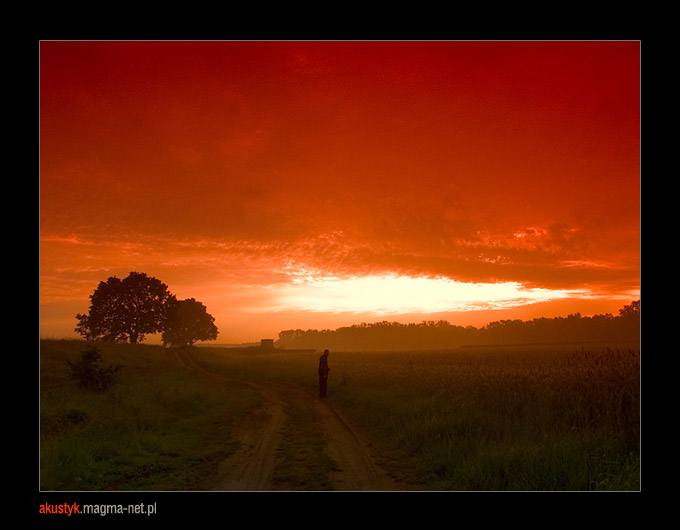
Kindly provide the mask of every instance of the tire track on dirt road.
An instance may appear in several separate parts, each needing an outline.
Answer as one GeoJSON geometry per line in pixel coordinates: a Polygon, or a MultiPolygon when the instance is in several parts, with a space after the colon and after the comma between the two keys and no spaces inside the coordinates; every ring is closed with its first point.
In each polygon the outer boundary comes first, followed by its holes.
{"type": "Polygon", "coordinates": [[[219,481],[210,489],[224,491],[265,491],[271,489],[271,479],[275,463],[275,456],[280,438],[280,432],[286,420],[286,404],[271,391],[252,382],[227,377],[210,371],[201,366],[188,351],[181,349],[172,349],[172,354],[180,365],[200,373],[207,378],[217,382],[227,383],[236,381],[251,387],[260,393],[263,401],[261,405],[245,416],[241,422],[233,429],[232,434],[239,444],[238,449],[225,461],[220,464],[218,469],[219,481]]]}
{"type": "Polygon", "coordinates": [[[394,491],[408,489],[402,478],[378,465],[371,445],[357,427],[352,425],[329,401],[320,399],[307,389],[281,383],[263,385],[252,381],[230,378],[203,368],[188,351],[178,349],[171,351],[178,363],[196,371],[217,382],[238,382],[250,386],[262,396],[262,404],[245,416],[232,432],[240,447],[218,467],[219,479],[210,489],[222,491],[275,491],[276,487],[271,480],[277,461],[277,449],[281,441],[281,432],[287,420],[289,406],[293,404],[305,407],[319,432],[323,433],[326,453],[335,463],[330,479],[335,491],[394,491]]]}
{"type": "Polygon", "coordinates": [[[384,469],[377,464],[372,454],[371,447],[359,433],[356,427],[351,427],[345,418],[327,401],[323,401],[308,393],[306,403],[311,409],[325,436],[327,454],[335,462],[336,467],[331,473],[331,481],[336,490],[347,491],[386,491],[403,489],[384,469]]]}

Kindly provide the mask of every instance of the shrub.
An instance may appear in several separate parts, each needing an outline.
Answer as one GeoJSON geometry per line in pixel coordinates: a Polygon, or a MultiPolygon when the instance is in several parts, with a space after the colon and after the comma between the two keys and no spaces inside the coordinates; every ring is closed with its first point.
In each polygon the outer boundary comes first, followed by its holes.
{"type": "Polygon", "coordinates": [[[114,384],[116,373],[121,369],[120,365],[101,366],[101,355],[98,349],[90,345],[86,350],[82,352],[80,359],[76,362],[67,361],[70,367],[70,371],[69,378],[77,383],[82,388],[96,392],[105,392],[114,384]]]}

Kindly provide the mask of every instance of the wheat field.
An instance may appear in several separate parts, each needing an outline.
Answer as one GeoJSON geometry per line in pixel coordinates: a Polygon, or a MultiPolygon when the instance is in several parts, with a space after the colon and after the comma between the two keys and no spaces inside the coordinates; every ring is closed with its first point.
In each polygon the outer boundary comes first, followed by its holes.
{"type": "MultiPolygon", "coordinates": [[[[640,490],[640,352],[638,346],[596,346],[530,346],[473,348],[442,351],[384,352],[330,352],[329,398],[391,450],[420,471],[425,490],[538,491],[640,490]]],[[[217,349],[200,349],[203,360],[214,368],[249,377],[282,379],[314,388],[315,372],[318,354],[277,352],[250,356],[217,349]]]]}

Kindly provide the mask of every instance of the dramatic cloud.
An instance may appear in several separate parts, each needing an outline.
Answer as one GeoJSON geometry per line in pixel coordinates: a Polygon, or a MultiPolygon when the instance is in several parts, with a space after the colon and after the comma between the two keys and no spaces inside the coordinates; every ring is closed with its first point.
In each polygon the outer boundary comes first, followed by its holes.
{"type": "MultiPolygon", "coordinates": [[[[388,313],[413,310],[397,301],[425,293],[436,280],[460,289],[448,294],[454,310],[530,304],[543,311],[537,300],[599,300],[611,312],[639,294],[640,193],[639,188],[639,43],[631,42],[123,42],[45,42],[41,44],[41,159],[40,200],[42,325],[52,333],[70,333],[67,312],[82,311],[98,281],[136,269],[157,277],[184,296],[200,299],[212,314],[231,320],[260,317],[256,333],[275,333],[284,307],[303,320],[307,308],[337,310],[324,300],[343,292],[343,309],[383,308],[388,313]],[[350,294],[372,280],[374,304],[350,294]],[[477,292],[467,308],[455,299],[461,288],[477,292]],[[303,270],[333,281],[298,283],[303,270]]],[[[435,306],[445,312],[449,304],[435,306]]]]}

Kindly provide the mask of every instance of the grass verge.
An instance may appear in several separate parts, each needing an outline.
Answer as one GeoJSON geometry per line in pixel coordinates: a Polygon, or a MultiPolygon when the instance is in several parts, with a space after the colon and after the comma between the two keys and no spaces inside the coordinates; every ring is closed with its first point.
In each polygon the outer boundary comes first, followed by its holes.
{"type": "Polygon", "coordinates": [[[200,489],[219,461],[225,459],[236,447],[230,440],[231,425],[257,402],[258,396],[248,388],[212,382],[176,365],[162,347],[97,343],[105,363],[122,365],[116,384],[106,393],[93,393],[79,387],[68,379],[67,361],[77,359],[86,344],[82,341],[47,341],[41,341],[40,367],[40,489],[44,491],[155,491],[200,489]]]}

